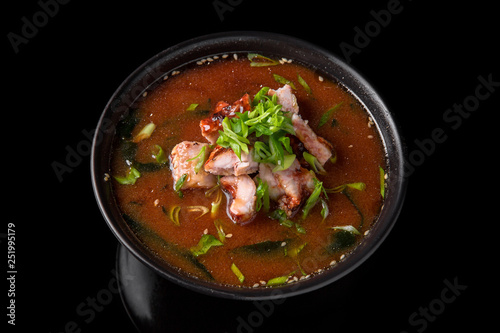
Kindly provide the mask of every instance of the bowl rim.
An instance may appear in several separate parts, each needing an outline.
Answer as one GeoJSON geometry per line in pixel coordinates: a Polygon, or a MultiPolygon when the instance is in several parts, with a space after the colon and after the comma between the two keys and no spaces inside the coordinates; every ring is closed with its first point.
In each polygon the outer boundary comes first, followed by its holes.
{"type": "Polygon", "coordinates": [[[404,172],[404,164],[406,149],[400,133],[399,127],[380,96],[373,87],[358,71],[330,52],[318,46],[292,36],[267,32],[245,31],[231,31],[200,36],[180,43],[163,50],[142,64],[123,81],[110,98],[99,119],[93,139],[90,164],[92,185],[98,206],[108,226],[116,238],[137,258],[160,275],[177,284],[201,293],[224,298],[244,300],[258,300],[275,299],[293,296],[316,290],[336,281],[355,269],[371,256],[389,234],[399,216],[405,197],[407,182],[404,172]],[[280,53],[289,55],[282,57],[303,63],[337,81],[352,93],[371,115],[382,139],[386,153],[387,173],[387,192],[380,214],[361,243],[342,261],[327,271],[297,282],[278,287],[266,288],[252,288],[229,286],[205,281],[179,272],[155,256],[139,241],[123,219],[111,192],[111,182],[105,180],[104,174],[109,173],[110,152],[117,122],[128,113],[130,108],[141,96],[173,71],[188,63],[216,54],[246,53],[259,52],[267,55],[280,53]]]}

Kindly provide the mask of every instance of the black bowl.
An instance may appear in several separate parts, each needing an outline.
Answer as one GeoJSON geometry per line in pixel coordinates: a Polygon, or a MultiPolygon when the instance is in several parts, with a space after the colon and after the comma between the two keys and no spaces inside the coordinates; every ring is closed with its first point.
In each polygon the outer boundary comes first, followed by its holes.
{"type": "Polygon", "coordinates": [[[140,66],[120,85],[106,106],[97,126],[93,143],[91,163],[92,183],[99,207],[109,227],[120,242],[135,256],[160,275],[180,285],[205,294],[234,299],[272,299],[300,294],[317,289],[338,280],[357,267],[373,253],[387,236],[392,228],[400,212],[405,195],[406,183],[404,172],[404,146],[392,117],[386,106],[370,84],[350,66],[332,54],[312,44],[292,37],[270,33],[254,32],[231,32],[204,36],[186,41],[161,52],[140,66]],[[388,175],[385,201],[379,216],[373,225],[369,233],[347,258],[324,272],[298,282],[278,287],[268,288],[246,288],[227,286],[201,280],[181,273],[154,255],[134,234],[124,219],[113,196],[111,182],[105,180],[105,176],[110,170],[110,159],[113,140],[117,123],[129,112],[130,107],[148,91],[152,90],[167,75],[187,64],[215,55],[236,53],[242,55],[250,52],[257,53],[280,59],[284,57],[312,68],[324,77],[338,82],[360,101],[374,121],[383,140],[387,161],[386,171],[388,175]]]}

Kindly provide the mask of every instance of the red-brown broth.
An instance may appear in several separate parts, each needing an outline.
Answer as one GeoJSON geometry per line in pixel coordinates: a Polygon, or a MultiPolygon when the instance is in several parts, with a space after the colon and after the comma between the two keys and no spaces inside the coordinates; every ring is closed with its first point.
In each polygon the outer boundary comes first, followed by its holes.
{"type": "MultiPolygon", "coordinates": [[[[302,221],[300,211],[292,220],[305,228],[306,234],[299,234],[294,227],[289,228],[261,213],[252,223],[242,226],[233,223],[226,214],[226,199],[224,198],[216,218],[220,220],[227,237],[223,246],[213,247],[205,254],[196,258],[206,268],[217,283],[252,287],[276,277],[292,274],[289,280],[302,278],[329,268],[331,264],[343,260],[354,247],[331,254],[325,250],[334,232],[333,226],[352,225],[362,233],[357,238],[358,245],[379,214],[383,201],[380,192],[380,180],[379,167],[385,168],[385,156],[382,142],[375,126],[369,126],[369,115],[355,98],[340,85],[325,78],[321,79],[317,72],[294,62],[265,67],[251,67],[244,54],[237,60],[231,57],[180,70],[179,74],[171,75],[140,102],[137,113],[140,120],[132,132],[133,137],[148,123],[154,122],[157,126],[151,137],[138,143],[136,160],[143,163],[155,162],[152,156],[154,145],[160,145],[167,155],[178,142],[186,141],[206,142],[200,132],[199,121],[208,115],[185,110],[193,103],[199,104],[197,111],[212,109],[218,101],[234,102],[247,92],[252,98],[264,85],[276,89],[284,85],[275,81],[273,73],[293,81],[301,115],[318,135],[331,142],[337,154],[337,163],[326,162],[327,175],[317,175],[327,189],[347,183],[362,182],[366,184],[365,191],[349,190],[349,194],[363,215],[365,223],[360,227],[360,214],[346,196],[340,193],[329,195],[328,205],[330,213],[324,222],[320,214],[321,205],[317,203],[306,220],[302,221]],[[233,250],[242,246],[267,241],[281,241],[287,239],[297,239],[293,245],[307,244],[295,259],[284,255],[246,255],[233,250]],[[329,108],[343,102],[323,127],[317,128],[321,117],[329,108]],[[242,284],[230,268],[233,262],[246,278],[242,284]],[[309,95],[297,80],[298,73],[313,90],[309,95]],[[332,127],[332,118],[337,121],[332,127]]],[[[183,199],[175,193],[170,168],[165,168],[154,172],[143,172],[134,185],[122,185],[113,180],[114,195],[123,213],[142,226],[134,229],[139,237],[156,255],[183,272],[204,279],[208,277],[191,261],[179,253],[196,245],[205,232],[217,237],[217,231],[210,213],[196,219],[201,214],[180,208],[180,226],[175,225],[165,213],[177,205],[183,207],[201,205],[210,207],[214,197],[205,198],[205,190],[185,190],[183,199]],[[175,251],[160,240],[175,245],[175,251]]],[[[112,162],[111,176],[123,176],[130,170],[120,150],[121,138],[116,138],[112,162]]]]}

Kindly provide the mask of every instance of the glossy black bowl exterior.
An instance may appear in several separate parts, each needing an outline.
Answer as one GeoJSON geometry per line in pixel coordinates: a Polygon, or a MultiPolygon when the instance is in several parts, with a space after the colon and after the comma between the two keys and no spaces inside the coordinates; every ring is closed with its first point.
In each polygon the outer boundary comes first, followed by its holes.
{"type": "Polygon", "coordinates": [[[406,187],[406,180],[404,174],[404,147],[396,126],[390,113],[379,96],[368,82],[351,67],[330,53],[312,44],[292,37],[270,33],[254,32],[232,32],[204,36],[190,40],[169,48],[153,57],[138,68],[120,85],[107,104],[99,121],[93,143],[91,163],[92,182],[96,199],[106,222],[119,241],[135,256],[163,277],[178,284],[203,293],[220,297],[236,299],[271,299],[300,294],[322,287],[339,279],[357,267],[372,254],[386,237],[395,223],[403,203],[406,187]],[[280,59],[284,57],[314,69],[318,74],[338,82],[357,98],[370,114],[376,125],[384,142],[387,161],[387,182],[386,197],[380,215],[363,241],[346,259],[322,273],[296,283],[270,288],[245,288],[222,285],[198,279],[180,272],[157,257],[140,242],[125,222],[113,196],[111,182],[104,179],[110,171],[110,161],[115,125],[129,112],[129,108],[146,92],[151,90],[168,75],[187,64],[213,55],[236,54],[243,56],[250,52],[280,59]]]}

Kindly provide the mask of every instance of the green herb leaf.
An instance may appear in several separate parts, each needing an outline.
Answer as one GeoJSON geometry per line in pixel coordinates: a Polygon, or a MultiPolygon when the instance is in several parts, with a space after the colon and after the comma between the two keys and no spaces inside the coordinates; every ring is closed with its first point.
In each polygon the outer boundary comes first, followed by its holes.
{"type": "Polygon", "coordinates": [[[283,84],[287,84],[291,86],[292,89],[296,89],[294,83],[291,81],[285,78],[284,77],[277,74],[273,74],[273,76],[276,82],[283,84]]]}
{"type": "Polygon", "coordinates": [[[318,128],[322,127],[323,125],[327,123],[332,113],[340,107],[343,103],[344,102],[341,102],[337,104],[324,113],[320,119],[318,126],[318,128]]]}
{"type": "Polygon", "coordinates": [[[216,246],[222,246],[223,244],[220,240],[216,239],[213,235],[208,234],[204,234],[201,238],[197,245],[191,248],[190,249],[194,256],[198,257],[197,256],[205,254],[209,251],[211,247],[216,246]]]}
{"type": "Polygon", "coordinates": [[[298,81],[302,86],[308,94],[311,94],[311,89],[307,83],[300,75],[301,74],[297,74],[297,77],[298,81]]]}
{"type": "Polygon", "coordinates": [[[247,57],[251,61],[250,65],[253,67],[257,67],[272,66],[277,65],[280,63],[278,61],[264,56],[256,53],[249,53],[247,57]]]}
{"type": "Polygon", "coordinates": [[[232,272],[236,275],[240,283],[243,283],[245,279],[244,275],[241,272],[237,266],[233,263],[232,262],[231,268],[232,272]]]}
{"type": "Polygon", "coordinates": [[[137,169],[132,166],[129,170],[129,171],[126,177],[113,176],[116,181],[121,184],[126,185],[134,185],[136,181],[141,175],[141,174],[137,169]]]}

